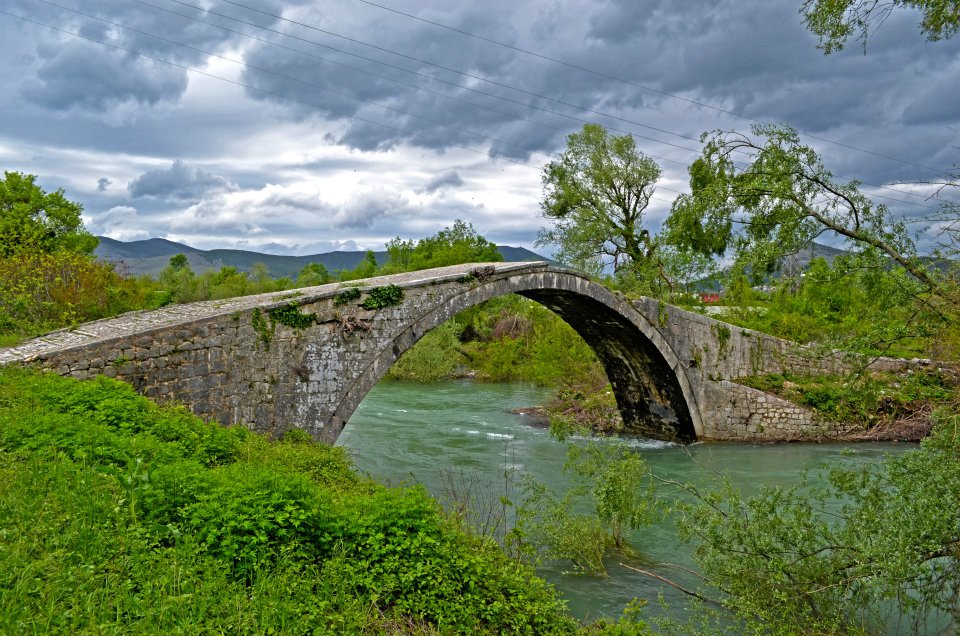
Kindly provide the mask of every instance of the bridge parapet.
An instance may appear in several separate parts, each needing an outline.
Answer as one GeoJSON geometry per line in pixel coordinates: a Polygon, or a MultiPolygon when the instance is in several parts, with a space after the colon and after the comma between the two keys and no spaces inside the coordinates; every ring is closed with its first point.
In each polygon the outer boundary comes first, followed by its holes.
{"type": "Polygon", "coordinates": [[[228,424],[241,424],[276,435],[295,425],[332,444],[363,397],[399,357],[425,334],[468,307],[507,293],[518,293],[548,306],[585,338],[604,366],[628,430],[653,437],[691,441],[695,439],[758,440],[830,435],[829,426],[793,405],[734,382],[744,375],[790,370],[796,372],[835,372],[846,367],[841,355],[819,356],[796,345],[647,299],[631,302],[575,272],[541,263],[484,263],[469,264],[277,293],[173,306],[153,311],[136,312],[55,332],[0,352],[0,364],[28,364],[82,379],[104,374],[125,381],[150,398],[185,402],[196,414],[228,424]],[[405,296],[398,302],[364,303],[375,289],[398,285],[405,296]],[[343,293],[355,285],[360,293],[343,293]]]}

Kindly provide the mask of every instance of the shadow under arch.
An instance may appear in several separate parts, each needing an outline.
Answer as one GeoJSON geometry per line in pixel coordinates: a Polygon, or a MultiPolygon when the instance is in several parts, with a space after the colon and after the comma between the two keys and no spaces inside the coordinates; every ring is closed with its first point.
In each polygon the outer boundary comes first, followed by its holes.
{"type": "Polygon", "coordinates": [[[542,304],[553,311],[579,334],[595,352],[608,377],[627,431],[654,438],[689,443],[697,440],[703,431],[699,406],[678,357],[663,337],[646,318],[625,299],[573,272],[553,269],[536,272],[520,273],[477,285],[454,296],[419,318],[393,339],[354,381],[338,404],[327,430],[336,438],[367,393],[384,376],[395,361],[427,333],[463,310],[490,299],[510,293],[516,293],[542,304]]]}

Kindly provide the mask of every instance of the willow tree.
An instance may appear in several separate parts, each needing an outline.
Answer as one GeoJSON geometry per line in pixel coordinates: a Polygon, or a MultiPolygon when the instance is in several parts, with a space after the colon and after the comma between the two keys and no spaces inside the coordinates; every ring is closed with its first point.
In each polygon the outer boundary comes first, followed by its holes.
{"type": "Polygon", "coordinates": [[[797,131],[785,126],[759,125],[753,127],[754,137],[735,132],[716,132],[704,136],[705,145],[702,155],[689,167],[691,193],[678,196],[665,225],[667,234],[676,245],[701,253],[719,256],[729,253],[756,272],[772,271],[783,256],[799,251],[823,235],[834,235],[846,240],[854,251],[873,250],[893,260],[929,291],[936,290],[938,282],[918,257],[903,220],[896,218],[884,205],[877,205],[859,190],[859,182],[840,180],[834,177],[813,149],[801,143],[797,131]]]}
{"type": "Polygon", "coordinates": [[[611,264],[615,273],[640,269],[657,263],[657,241],[643,225],[644,217],[662,170],[654,161],[637,150],[633,136],[611,136],[602,126],[587,123],[581,131],[568,136],[567,149],[545,167],[542,176],[544,195],[541,205],[542,214],[552,225],[539,231],[536,245],[554,245],[558,247],[557,259],[595,274],[611,264]]]}
{"type": "Polygon", "coordinates": [[[918,11],[921,17],[921,31],[928,39],[933,41],[952,37],[960,31],[960,2],[952,0],[805,0],[800,11],[807,27],[820,38],[819,47],[827,54],[843,49],[851,35],[855,35],[865,49],[867,39],[887,18],[895,9],[912,9],[918,11]]]}

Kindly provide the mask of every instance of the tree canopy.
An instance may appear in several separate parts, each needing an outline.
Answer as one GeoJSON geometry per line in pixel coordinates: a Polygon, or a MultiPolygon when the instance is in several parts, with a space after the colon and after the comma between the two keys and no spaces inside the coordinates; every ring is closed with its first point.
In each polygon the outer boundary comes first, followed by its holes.
{"type": "Polygon", "coordinates": [[[827,54],[841,50],[853,34],[861,43],[865,50],[868,37],[880,26],[895,9],[911,9],[919,11],[922,17],[920,25],[923,34],[933,41],[953,37],[960,29],[960,2],[956,0],[853,0],[805,0],[800,11],[807,27],[820,38],[819,47],[827,54]]]}
{"type": "Polygon", "coordinates": [[[436,234],[415,241],[409,240],[404,241],[399,236],[386,244],[389,260],[382,273],[404,272],[471,262],[496,262],[504,260],[496,245],[479,234],[470,223],[457,219],[451,227],[445,227],[436,234]]]}
{"type": "Polygon", "coordinates": [[[25,249],[32,249],[47,253],[62,250],[91,254],[99,241],[85,229],[81,218],[82,205],[65,198],[63,188],[49,194],[35,183],[37,176],[6,171],[0,183],[0,254],[9,255],[25,249]]]}
{"type": "Polygon", "coordinates": [[[557,259],[596,274],[611,263],[615,272],[647,265],[655,259],[656,241],[641,224],[662,171],[655,162],[638,151],[632,135],[611,136],[602,126],[587,123],[581,131],[568,136],[567,149],[545,167],[542,176],[544,195],[541,205],[542,215],[552,223],[552,227],[541,229],[536,245],[558,245],[557,259]]]}
{"type": "Polygon", "coordinates": [[[704,136],[705,145],[702,155],[689,167],[691,193],[678,196],[665,225],[669,240],[679,247],[719,257],[731,249],[739,264],[748,264],[754,273],[771,272],[782,256],[796,252],[821,235],[833,233],[845,239],[856,251],[873,250],[892,259],[928,289],[936,288],[936,282],[920,260],[904,223],[891,215],[885,206],[875,204],[859,190],[857,181],[842,182],[833,176],[813,149],[802,144],[796,131],[788,127],[759,125],[752,128],[756,138],[733,132],[716,132],[704,136]]]}

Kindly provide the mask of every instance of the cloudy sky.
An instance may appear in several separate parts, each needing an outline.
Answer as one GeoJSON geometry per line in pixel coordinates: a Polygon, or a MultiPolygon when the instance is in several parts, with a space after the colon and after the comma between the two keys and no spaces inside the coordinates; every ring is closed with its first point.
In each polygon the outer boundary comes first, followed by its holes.
{"type": "Polygon", "coordinates": [[[898,183],[930,178],[960,162],[960,39],[930,44],[920,35],[915,13],[894,13],[872,37],[867,55],[857,46],[825,58],[801,23],[797,0],[380,0],[381,6],[357,0],[6,0],[0,6],[0,82],[0,167],[39,175],[41,184],[83,202],[88,229],[121,240],[164,237],[202,248],[233,247],[294,254],[361,248],[381,249],[388,238],[425,236],[460,217],[497,243],[532,247],[539,226],[540,170],[564,145],[566,135],[590,121],[636,136],[639,149],[656,159],[665,172],[649,216],[651,229],[659,225],[677,191],[686,190],[686,167],[695,157],[702,131],[749,128],[750,119],[788,123],[807,134],[836,175],[860,180],[894,211],[917,219],[932,212],[928,187],[898,183]],[[513,46],[506,47],[396,13],[401,11],[513,46]],[[590,73],[550,61],[545,56],[596,72],[590,73]]]}

